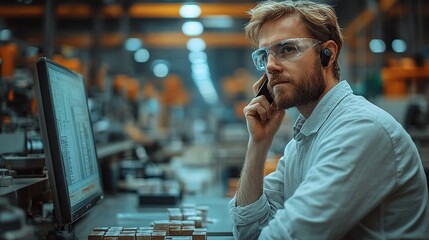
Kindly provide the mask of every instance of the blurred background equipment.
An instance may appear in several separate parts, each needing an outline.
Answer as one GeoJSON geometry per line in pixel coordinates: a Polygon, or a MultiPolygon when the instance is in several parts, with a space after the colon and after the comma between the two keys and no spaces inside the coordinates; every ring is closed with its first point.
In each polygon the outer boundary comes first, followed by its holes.
{"type": "Polygon", "coordinates": [[[12,185],[13,183],[13,177],[10,170],[6,169],[0,169],[0,187],[8,187],[12,185]]]}
{"type": "Polygon", "coordinates": [[[26,239],[30,240],[37,239],[34,232],[34,228],[26,223],[26,218],[25,214],[23,210],[13,206],[4,198],[0,198],[0,239],[5,240],[22,240],[26,239]]]}

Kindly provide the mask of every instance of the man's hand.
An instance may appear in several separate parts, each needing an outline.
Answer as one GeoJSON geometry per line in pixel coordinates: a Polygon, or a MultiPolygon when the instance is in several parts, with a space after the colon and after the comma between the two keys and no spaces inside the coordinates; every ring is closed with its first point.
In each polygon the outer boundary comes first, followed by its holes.
{"type": "MultiPolygon", "coordinates": [[[[271,105],[265,96],[261,95],[254,98],[243,110],[247,122],[247,126],[250,136],[246,156],[241,174],[239,186],[236,195],[236,206],[246,206],[256,201],[261,196],[263,189],[264,166],[268,152],[275,134],[279,128],[286,112],[282,109],[277,109],[274,101],[271,105]]],[[[255,83],[253,87],[256,94],[260,87],[266,79],[266,75],[265,75],[255,83]]]]}
{"type": "MultiPolygon", "coordinates": [[[[251,140],[256,143],[260,143],[264,142],[267,144],[271,144],[273,137],[279,128],[286,112],[282,109],[277,109],[275,102],[274,101],[271,105],[268,101],[265,96],[256,96],[244,109],[244,114],[246,119],[247,125],[251,140]]],[[[256,95],[256,93],[262,85],[266,78],[265,74],[253,85],[253,89],[256,95]]]]}

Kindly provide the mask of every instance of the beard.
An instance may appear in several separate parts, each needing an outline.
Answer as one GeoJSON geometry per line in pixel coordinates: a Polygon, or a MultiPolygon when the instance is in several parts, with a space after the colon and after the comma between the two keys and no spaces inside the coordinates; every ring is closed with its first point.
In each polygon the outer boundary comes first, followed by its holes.
{"type": "Polygon", "coordinates": [[[270,82],[280,82],[284,80],[288,81],[287,89],[281,88],[277,88],[274,90],[270,87],[269,89],[274,97],[274,101],[278,109],[288,109],[294,107],[298,107],[307,105],[315,102],[319,100],[321,96],[324,92],[326,87],[326,80],[322,73],[322,67],[320,61],[318,61],[313,64],[315,67],[313,71],[304,73],[304,75],[299,79],[284,79],[279,75],[273,75],[270,82]]]}

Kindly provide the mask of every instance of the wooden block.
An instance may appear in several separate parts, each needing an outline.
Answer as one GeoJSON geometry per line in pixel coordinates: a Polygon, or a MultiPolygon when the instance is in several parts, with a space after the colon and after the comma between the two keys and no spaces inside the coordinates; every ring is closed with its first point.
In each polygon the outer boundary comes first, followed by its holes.
{"type": "Polygon", "coordinates": [[[119,235],[118,240],[135,240],[135,233],[122,233],[122,231],[119,235]]]}
{"type": "Polygon", "coordinates": [[[168,220],[157,220],[153,221],[154,224],[153,229],[156,230],[164,230],[168,229],[168,228],[170,221],[168,220]]]}
{"type": "Polygon", "coordinates": [[[153,231],[153,227],[148,227],[150,226],[146,227],[140,227],[136,230],[139,231],[153,231]]]}
{"type": "Polygon", "coordinates": [[[152,232],[151,239],[152,240],[164,240],[167,234],[166,231],[159,231],[155,230],[152,232]]]}
{"type": "Polygon", "coordinates": [[[202,228],[202,217],[197,216],[194,216],[187,218],[187,220],[192,221],[194,221],[194,224],[196,228],[202,228]]]}
{"type": "Polygon", "coordinates": [[[88,240],[103,240],[103,237],[105,233],[104,231],[94,231],[88,234],[88,240]]]}
{"type": "Polygon", "coordinates": [[[145,231],[147,232],[137,232],[136,235],[136,240],[151,240],[152,231],[148,232],[150,231],[145,231]]]}
{"type": "Polygon", "coordinates": [[[169,213],[169,220],[183,220],[183,214],[180,212],[175,212],[173,213],[169,213]]]}
{"type": "Polygon", "coordinates": [[[194,226],[195,228],[195,221],[189,220],[183,220],[182,222],[182,226],[194,226]]]}
{"type": "Polygon", "coordinates": [[[110,240],[118,240],[119,238],[119,236],[120,232],[116,232],[111,231],[107,232],[106,232],[104,236],[104,240],[106,240],[108,238],[110,240]]]}
{"type": "Polygon", "coordinates": [[[100,231],[107,232],[109,229],[109,227],[96,227],[93,229],[93,233],[95,231],[100,231]]]}
{"type": "Polygon", "coordinates": [[[121,230],[124,232],[125,231],[132,231],[136,232],[138,228],[136,227],[125,227],[121,230]]]}
{"type": "Polygon", "coordinates": [[[192,235],[192,240],[206,240],[206,235],[208,234],[204,231],[194,231],[192,235]]]}
{"type": "Polygon", "coordinates": [[[181,226],[170,226],[169,229],[169,235],[172,236],[181,236],[181,226]]]}
{"type": "Polygon", "coordinates": [[[180,220],[170,220],[169,225],[170,226],[182,226],[182,221],[180,220]]]}
{"type": "Polygon", "coordinates": [[[119,236],[104,236],[103,240],[119,240],[119,236]]]}
{"type": "Polygon", "coordinates": [[[182,236],[192,236],[192,234],[195,228],[194,226],[182,226],[182,229],[181,230],[182,236]]]}
{"type": "Polygon", "coordinates": [[[109,228],[109,231],[122,231],[123,227],[119,226],[113,226],[109,228]]]}

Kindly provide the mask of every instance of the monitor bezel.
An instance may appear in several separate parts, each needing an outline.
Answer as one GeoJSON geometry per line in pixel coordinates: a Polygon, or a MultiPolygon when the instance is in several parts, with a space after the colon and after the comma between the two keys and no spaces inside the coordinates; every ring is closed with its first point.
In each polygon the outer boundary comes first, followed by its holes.
{"type": "MultiPolygon", "coordinates": [[[[54,220],[58,226],[63,226],[72,224],[86,214],[104,198],[103,187],[99,163],[97,166],[99,176],[100,192],[90,197],[84,204],[74,211],[72,210],[64,166],[64,159],[62,158],[58,130],[55,122],[55,118],[51,84],[50,86],[48,67],[54,67],[77,81],[81,81],[82,86],[87,100],[87,94],[84,80],[82,76],[55,62],[45,57],[37,59],[36,66],[37,77],[35,79],[35,93],[36,97],[39,121],[44,148],[46,165],[48,172],[48,177],[51,190],[54,209],[54,220]]],[[[87,105],[86,110],[89,115],[93,147],[96,147],[90,113],[87,105]]],[[[98,163],[98,158],[96,148],[94,152],[98,163]]]]}

